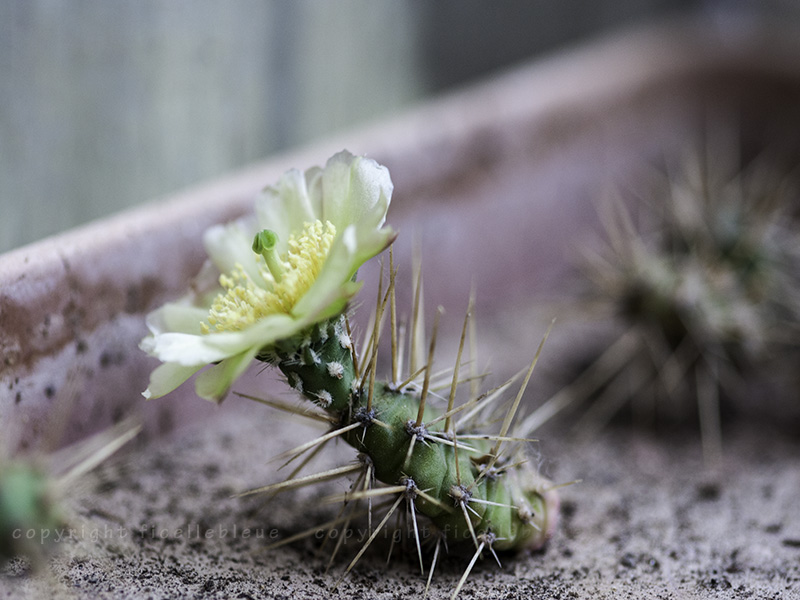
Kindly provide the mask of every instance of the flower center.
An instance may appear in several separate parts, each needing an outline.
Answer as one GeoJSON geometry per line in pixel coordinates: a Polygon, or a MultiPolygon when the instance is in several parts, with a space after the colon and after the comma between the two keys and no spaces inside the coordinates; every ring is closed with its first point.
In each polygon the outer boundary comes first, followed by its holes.
{"type": "Polygon", "coordinates": [[[269,315],[282,313],[289,314],[317,278],[327,257],[337,231],[332,223],[317,221],[306,224],[299,236],[292,234],[287,243],[288,251],[280,257],[275,248],[278,235],[268,229],[261,232],[254,239],[253,250],[258,254],[257,263],[259,272],[265,284],[254,281],[239,263],[230,274],[221,274],[219,281],[224,291],[219,294],[211,305],[207,319],[209,324],[202,323],[203,332],[207,333],[214,331],[240,331],[269,315]]]}

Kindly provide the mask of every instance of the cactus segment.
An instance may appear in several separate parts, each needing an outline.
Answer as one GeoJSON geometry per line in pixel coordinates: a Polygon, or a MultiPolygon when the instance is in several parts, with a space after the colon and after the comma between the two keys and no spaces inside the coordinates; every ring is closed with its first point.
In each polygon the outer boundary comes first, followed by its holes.
{"type": "Polygon", "coordinates": [[[39,551],[37,538],[32,541],[19,533],[28,531],[31,527],[44,530],[50,530],[62,525],[62,517],[55,504],[50,478],[41,470],[31,463],[17,460],[0,466],[0,564],[17,556],[37,556],[39,551]]]}
{"type": "MultiPolygon", "coordinates": [[[[350,493],[348,499],[371,498],[383,495],[396,495],[410,504],[415,536],[419,545],[417,514],[428,518],[437,534],[449,542],[470,542],[491,551],[541,547],[553,532],[558,508],[557,495],[518,451],[516,456],[504,452],[503,442],[525,440],[508,436],[519,401],[536,362],[532,364],[516,400],[504,417],[500,435],[475,435],[455,418],[461,412],[477,412],[496,402],[510,383],[454,409],[453,396],[458,383],[457,366],[454,371],[451,397],[446,409],[426,401],[433,356],[429,356],[427,366],[401,384],[371,379],[378,339],[367,338],[372,357],[362,357],[360,370],[344,315],[316,326],[302,336],[272,348],[258,358],[277,366],[292,387],[332,417],[334,431],[318,439],[322,441],[338,436],[360,453],[362,475],[369,470],[369,478],[359,477],[354,490],[368,481],[366,491],[350,493]],[[373,478],[389,487],[371,489],[369,479],[373,478]]],[[[275,491],[314,482],[316,476],[307,476],[251,491],[275,491]]],[[[380,322],[380,309],[386,307],[387,301],[379,303],[375,324],[380,322]]],[[[310,443],[297,448],[297,454],[309,450],[310,443]]],[[[385,298],[394,295],[393,280],[385,298]]],[[[463,327],[467,331],[468,316],[463,327]]]]}
{"type": "Polygon", "coordinates": [[[141,428],[134,419],[128,418],[108,430],[99,433],[83,441],[62,449],[45,460],[41,457],[17,456],[10,459],[0,458],[0,564],[15,558],[27,558],[35,570],[43,566],[48,552],[55,543],[55,536],[50,536],[51,532],[68,526],[61,501],[73,490],[72,485],[88,472],[94,469],[137,435],[141,428]],[[45,462],[60,463],[61,469],[45,466],[45,462]]]}

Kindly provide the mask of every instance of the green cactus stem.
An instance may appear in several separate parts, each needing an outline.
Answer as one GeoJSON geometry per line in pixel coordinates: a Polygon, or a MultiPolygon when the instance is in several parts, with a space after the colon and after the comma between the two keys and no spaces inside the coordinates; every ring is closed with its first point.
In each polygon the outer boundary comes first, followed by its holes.
{"type": "Polygon", "coordinates": [[[495,457],[492,439],[464,439],[460,444],[454,430],[446,431],[442,411],[423,401],[418,386],[409,385],[402,389],[390,383],[376,382],[370,394],[367,381],[356,372],[355,356],[343,316],[315,327],[299,344],[288,342],[283,349],[275,347],[259,358],[278,366],[291,386],[334,418],[339,428],[348,429],[342,436],[347,443],[367,457],[377,480],[389,486],[406,486],[418,512],[428,517],[448,541],[467,541],[489,533],[493,535],[492,548],[503,550],[542,546],[552,531],[557,501],[553,492],[546,491],[541,479],[525,464],[511,465],[509,457],[495,457]]]}

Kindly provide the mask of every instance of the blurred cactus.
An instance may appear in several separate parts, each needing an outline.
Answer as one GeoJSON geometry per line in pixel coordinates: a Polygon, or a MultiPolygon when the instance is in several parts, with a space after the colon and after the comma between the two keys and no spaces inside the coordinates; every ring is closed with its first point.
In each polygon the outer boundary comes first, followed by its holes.
{"type": "Polygon", "coordinates": [[[53,453],[44,453],[40,456],[22,455],[11,457],[0,456],[0,565],[12,559],[19,558],[28,559],[34,568],[41,567],[56,540],[62,538],[70,526],[63,505],[63,500],[76,494],[75,484],[88,472],[99,465],[139,433],[141,426],[133,419],[126,419],[114,427],[53,453]]]}
{"type": "Polygon", "coordinates": [[[625,405],[651,420],[687,420],[698,414],[707,453],[718,454],[720,446],[720,403],[746,401],[753,396],[753,380],[765,384],[773,396],[781,393],[778,382],[784,377],[800,343],[800,238],[794,213],[797,196],[790,176],[762,156],[742,167],[737,145],[708,144],[707,154],[691,153],[680,169],[658,179],[636,202],[620,202],[601,213],[606,235],[600,248],[587,254],[581,310],[619,325],[622,335],[559,399],[562,404],[592,397],[596,398],[583,417],[584,423],[595,429],[625,405]]]}

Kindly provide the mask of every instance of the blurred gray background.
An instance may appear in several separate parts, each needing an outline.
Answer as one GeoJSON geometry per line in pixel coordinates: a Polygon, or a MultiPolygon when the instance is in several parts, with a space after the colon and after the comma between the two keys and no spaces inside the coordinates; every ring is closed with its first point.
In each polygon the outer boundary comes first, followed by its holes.
{"type": "Polygon", "coordinates": [[[795,0],[503,0],[241,0],[233,2],[206,0],[70,0],[1,0],[0,5],[0,252],[191,185],[340,129],[381,118],[415,102],[536,55],[612,30],[690,10],[721,14],[743,10],[757,19],[799,15],[795,0]]]}

